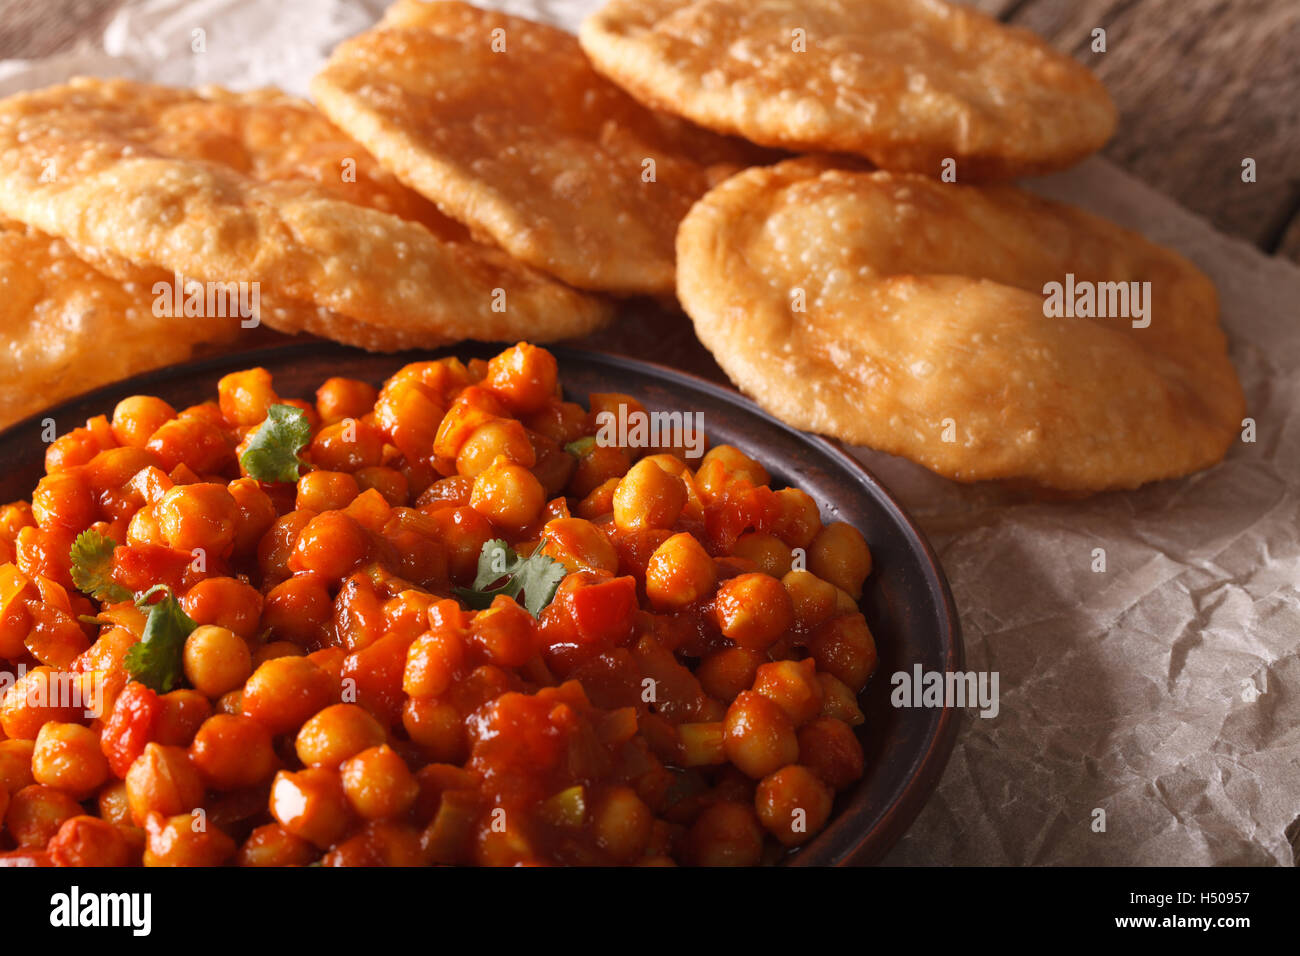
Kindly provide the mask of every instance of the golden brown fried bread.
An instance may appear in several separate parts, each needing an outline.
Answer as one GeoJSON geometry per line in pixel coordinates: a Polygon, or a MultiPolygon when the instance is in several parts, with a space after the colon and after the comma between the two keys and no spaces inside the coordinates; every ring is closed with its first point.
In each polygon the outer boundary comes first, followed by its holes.
{"type": "Polygon", "coordinates": [[[303,101],[271,91],[240,94],[214,89],[189,91],[117,80],[78,79],[62,86],[16,95],[0,103],[0,213],[67,240],[85,255],[175,271],[197,280],[259,282],[263,298],[283,305],[264,314],[265,323],[290,331],[302,330],[373,347],[440,344],[465,338],[546,340],[584,334],[609,315],[609,306],[516,262],[499,250],[470,240],[466,231],[384,172],[372,157],[303,101]]]}
{"type": "Polygon", "coordinates": [[[679,296],[699,336],[734,382],[772,413],[795,426],[900,455],[956,480],[1013,479],[1072,492],[1125,488],[1207,467],[1222,458],[1240,426],[1245,402],[1217,321],[1217,297],[1212,282],[1185,259],[1116,225],[1010,187],[948,185],[914,174],[843,171],[818,160],[804,159],[740,173],[706,195],[685,218],[678,235],[679,296]],[[1150,282],[1140,311],[1136,294],[1128,302],[1133,317],[1084,318],[1082,291],[1090,284],[1106,311],[1150,282]],[[1078,309],[1073,317],[1045,317],[1048,283],[1074,284],[1078,309]]]}
{"type": "Polygon", "coordinates": [[[7,357],[0,369],[0,428],[70,396],[112,381],[189,358],[199,345],[231,342],[240,332],[239,318],[198,318],[154,313],[154,282],[173,278],[162,271],[135,269],[126,283],[109,276],[78,258],[66,243],[14,222],[0,222],[0,351],[7,357]]]}
{"type": "Polygon", "coordinates": [[[1065,167],[1101,147],[1115,129],[1116,111],[1102,84],[1085,68],[1025,30],[1006,27],[976,11],[931,0],[614,0],[583,22],[580,41],[596,67],[647,104],[676,112],[708,128],[744,136],[759,144],[805,151],[838,151],[865,155],[881,167],[940,176],[944,159],[955,159],[957,181],[1015,176],[1065,167]]]}
{"type": "Polygon", "coordinates": [[[574,37],[556,28],[457,2],[422,3],[403,0],[392,6],[378,27],[340,45],[311,88],[323,111],[406,182],[480,235],[488,236],[518,259],[582,288],[625,294],[671,294],[674,280],[673,243],[677,224],[693,202],[713,184],[739,168],[766,157],[765,151],[697,128],[677,118],[650,111],[592,69],[574,37]]]}

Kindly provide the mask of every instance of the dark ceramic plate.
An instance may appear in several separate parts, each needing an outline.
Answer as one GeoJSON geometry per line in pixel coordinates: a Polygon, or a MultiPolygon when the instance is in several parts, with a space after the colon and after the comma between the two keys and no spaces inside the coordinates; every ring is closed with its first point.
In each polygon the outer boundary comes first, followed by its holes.
{"type": "MultiPolygon", "coordinates": [[[[864,864],[878,861],[910,825],[939,780],[957,732],[954,709],[900,709],[890,706],[890,674],[919,665],[928,672],[962,669],[963,654],[957,615],[943,572],[925,539],[891,496],[867,470],[832,442],[786,427],[734,392],[696,377],[647,363],[599,353],[556,348],[567,397],[585,404],[589,392],[618,391],[636,395],[649,410],[700,411],[711,443],[732,443],[760,461],[772,473],[774,485],[790,484],[808,491],[821,506],[824,520],[843,520],[862,530],[870,544],[875,564],[861,603],[879,648],[879,668],[860,699],[867,719],[859,733],[866,757],[866,774],[855,788],[839,795],[830,825],[805,847],[787,858],[790,865],[864,864]]],[[[153,372],[90,392],[0,432],[0,502],[27,498],[43,473],[42,422],[53,418],[60,435],[97,414],[110,414],[119,399],[134,394],[157,394],[178,407],[214,398],[217,380],[229,371],[260,365],[271,371],[281,396],[310,398],[325,377],[343,375],[379,383],[407,362],[442,355],[489,357],[500,349],[469,343],[436,352],[380,356],[326,343],[307,343],[209,359],[153,372]]]]}

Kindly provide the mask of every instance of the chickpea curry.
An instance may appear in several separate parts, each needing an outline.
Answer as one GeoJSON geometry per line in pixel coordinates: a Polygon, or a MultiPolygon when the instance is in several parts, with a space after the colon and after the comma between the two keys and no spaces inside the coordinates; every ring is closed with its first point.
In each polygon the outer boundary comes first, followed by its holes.
{"type": "Polygon", "coordinates": [[[157,397],[135,396],[52,442],[31,501],[0,506],[0,664],[8,676],[0,706],[0,865],[751,865],[776,862],[826,826],[835,795],[863,776],[858,697],[876,666],[875,642],[857,603],[872,562],[863,534],[843,523],[823,524],[816,501],[796,488],[773,489],[764,466],[729,445],[688,460],[682,447],[625,448],[596,440],[601,413],[646,414],[632,395],[591,394],[588,409],[562,398],[555,357],[523,342],[486,361],[445,359],[408,364],[378,388],[357,379],[329,378],[310,402],[277,395],[269,372],[259,367],[222,377],[216,400],[179,410],[157,397]]]}

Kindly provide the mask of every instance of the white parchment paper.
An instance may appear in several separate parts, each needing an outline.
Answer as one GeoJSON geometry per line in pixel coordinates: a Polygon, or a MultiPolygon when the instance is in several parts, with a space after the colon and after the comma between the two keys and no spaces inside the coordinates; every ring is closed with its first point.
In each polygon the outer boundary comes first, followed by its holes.
{"type": "MultiPolygon", "coordinates": [[[[1256,425],[1256,442],[1238,443],[1221,466],[1185,479],[1076,502],[1030,502],[995,488],[958,486],[907,462],[865,450],[859,454],[921,522],[943,561],[963,620],[969,669],[998,671],[1002,698],[996,719],[967,714],[950,765],[936,794],[887,862],[901,864],[1294,864],[1300,814],[1300,527],[1300,269],[1214,232],[1206,223],[1104,161],[1097,159],[1029,186],[1101,214],[1181,250],[1218,283],[1224,324],[1256,425]],[[1093,570],[1104,551],[1105,571],[1093,570]]],[[[217,82],[239,90],[272,84],[300,94],[335,44],[371,24],[385,8],[383,0],[130,0],[110,21],[101,40],[45,61],[0,61],[0,95],[83,73],[188,85],[217,82]]],[[[479,2],[571,28],[600,0],[479,2]]]]}

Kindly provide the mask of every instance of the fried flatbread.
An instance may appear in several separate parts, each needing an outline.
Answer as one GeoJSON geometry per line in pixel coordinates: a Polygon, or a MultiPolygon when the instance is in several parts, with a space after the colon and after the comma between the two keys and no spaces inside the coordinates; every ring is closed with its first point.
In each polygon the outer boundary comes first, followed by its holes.
{"type": "Polygon", "coordinates": [[[106,274],[76,256],[66,243],[14,222],[0,220],[0,351],[7,357],[0,369],[0,428],[72,395],[134,374],[188,359],[202,345],[228,343],[240,333],[239,317],[199,318],[166,315],[166,310],[155,311],[154,283],[173,278],[162,271],[136,269],[126,283],[106,274]]]}
{"type": "Polygon", "coordinates": [[[944,159],[955,159],[957,181],[1007,177],[1062,168],[1098,149],[1114,131],[1117,113],[1102,84],[1085,68],[1026,30],[1004,26],[977,11],[930,0],[614,0],[582,23],[580,41],[596,67],[646,104],[675,112],[713,130],[738,134],[765,145],[805,151],[836,151],[864,155],[883,168],[941,175],[944,159]]]}
{"type": "Polygon", "coordinates": [[[515,257],[581,288],[621,294],[671,295],[674,280],[673,241],[681,216],[710,186],[741,167],[769,157],[766,152],[647,109],[592,69],[574,36],[550,26],[456,2],[423,3],[400,0],[377,27],[340,45],[311,88],[323,111],[407,183],[478,234],[489,237],[515,257]]]}
{"type": "Polygon", "coordinates": [[[913,174],[843,171],[822,160],[804,159],[740,173],[705,196],[685,218],[678,235],[679,296],[699,336],[734,382],[773,414],[795,426],[903,456],[956,480],[1008,479],[1069,491],[1127,488],[1207,467],[1222,458],[1241,425],[1245,402],[1217,320],[1217,296],[1212,282],[1184,258],[1112,223],[1012,188],[950,185],[913,174]],[[1049,283],[1075,289],[1071,308],[1049,283]],[[1129,297],[1126,315],[1114,315],[1121,297],[1129,297]],[[1083,290],[1092,285],[1094,304],[1086,308],[1083,290]]]}
{"type": "Polygon", "coordinates": [[[190,91],[129,82],[80,79],[61,86],[19,94],[0,102],[0,213],[69,241],[84,255],[173,271],[199,280],[258,283],[265,299],[282,304],[262,317],[267,324],[370,346],[437,345],[468,338],[548,340],[584,334],[609,316],[608,304],[574,290],[469,237],[467,232],[381,169],[368,153],[333,126],[309,104],[276,92],[232,93],[217,89],[190,91]]]}

